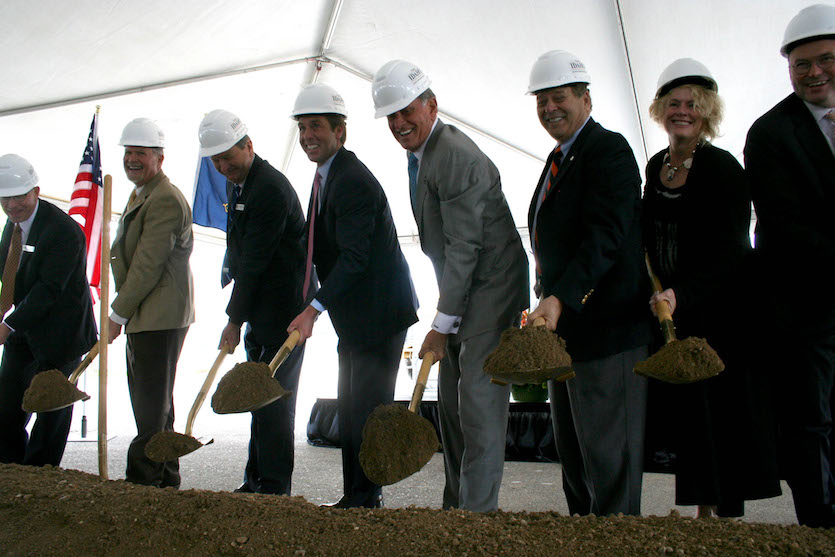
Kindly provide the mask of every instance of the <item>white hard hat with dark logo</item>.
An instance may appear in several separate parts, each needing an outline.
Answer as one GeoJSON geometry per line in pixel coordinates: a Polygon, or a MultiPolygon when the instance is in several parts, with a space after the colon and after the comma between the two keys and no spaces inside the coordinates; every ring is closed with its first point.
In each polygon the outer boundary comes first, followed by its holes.
{"type": "Polygon", "coordinates": [[[221,108],[208,112],[201,122],[198,133],[201,147],[200,153],[201,157],[212,156],[227,151],[240,141],[248,133],[246,125],[234,114],[221,108]]]}
{"type": "Polygon", "coordinates": [[[372,93],[375,109],[375,118],[387,116],[403,109],[409,105],[430,87],[431,83],[429,78],[422,70],[412,63],[402,60],[392,60],[383,65],[375,74],[372,84],[372,93]]]}

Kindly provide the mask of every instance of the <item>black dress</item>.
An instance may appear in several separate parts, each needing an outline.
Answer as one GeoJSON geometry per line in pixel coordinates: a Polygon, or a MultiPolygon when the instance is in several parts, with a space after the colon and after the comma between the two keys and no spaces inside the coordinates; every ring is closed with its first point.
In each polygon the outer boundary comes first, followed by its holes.
{"type": "Polygon", "coordinates": [[[759,374],[755,351],[751,349],[756,319],[749,292],[751,200],[743,169],[730,153],[705,143],[697,149],[685,184],[672,190],[663,185],[659,176],[666,150],[656,154],[648,163],[643,208],[644,243],[662,287],[675,290],[677,306],[673,316],[678,339],[694,336],[706,339],[723,360],[727,368],[719,376],[692,384],[673,385],[650,379],[648,442],[667,445],[675,455],[676,505],[717,505],[720,516],[741,516],[744,511],[743,501],[780,495],[768,378],[759,374]]]}

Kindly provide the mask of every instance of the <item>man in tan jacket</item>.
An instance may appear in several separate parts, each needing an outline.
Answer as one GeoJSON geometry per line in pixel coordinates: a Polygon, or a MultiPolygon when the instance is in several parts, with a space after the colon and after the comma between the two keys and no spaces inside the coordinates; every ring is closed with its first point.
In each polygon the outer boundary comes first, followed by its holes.
{"type": "Polygon", "coordinates": [[[131,442],[127,457],[126,480],[133,483],[163,487],[180,487],[178,460],[161,463],[152,462],[144,453],[145,445],[154,434],[163,430],[174,430],[173,388],[177,362],[190,324],[194,321],[193,284],[189,261],[193,246],[191,209],[179,189],[172,184],[162,171],[164,135],[154,121],[139,117],[125,126],[120,143],[125,147],[123,162],[127,177],[136,186],[121,217],[111,253],[111,263],[117,295],[112,304],[108,327],[110,343],[118,336],[124,326],[127,337],[126,352],[128,383],[138,434],[131,442]]]}

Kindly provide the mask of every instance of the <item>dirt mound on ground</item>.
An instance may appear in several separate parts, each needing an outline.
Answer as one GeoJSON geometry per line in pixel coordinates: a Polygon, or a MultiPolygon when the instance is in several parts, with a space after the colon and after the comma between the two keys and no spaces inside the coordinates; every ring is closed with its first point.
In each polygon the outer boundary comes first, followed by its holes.
{"type": "Polygon", "coordinates": [[[187,491],[136,486],[122,481],[104,481],[83,472],[0,464],[0,555],[47,557],[72,555],[209,556],[272,555],[305,556],[436,556],[440,555],[595,556],[674,555],[740,556],[835,555],[835,531],[815,530],[806,527],[752,524],[720,519],[701,520],[682,518],[675,513],[667,517],[569,517],[554,513],[476,513],[422,509],[336,510],[317,507],[298,497],[187,491]]]}

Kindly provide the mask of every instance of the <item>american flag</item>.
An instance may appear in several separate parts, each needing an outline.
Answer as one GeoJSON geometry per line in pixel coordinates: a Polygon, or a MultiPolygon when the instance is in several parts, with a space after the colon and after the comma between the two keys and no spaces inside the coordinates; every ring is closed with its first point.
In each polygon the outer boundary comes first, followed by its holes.
{"type": "Polygon", "coordinates": [[[69,214],[83,229],[86,237],[87,249],[87,275],[94,301],[100,297],[100,271],[103,186],[97,123],[98,113],[93,118],[87,142],[75,182],[69,208],[69,214]]]}

